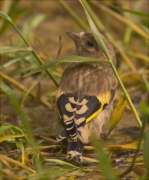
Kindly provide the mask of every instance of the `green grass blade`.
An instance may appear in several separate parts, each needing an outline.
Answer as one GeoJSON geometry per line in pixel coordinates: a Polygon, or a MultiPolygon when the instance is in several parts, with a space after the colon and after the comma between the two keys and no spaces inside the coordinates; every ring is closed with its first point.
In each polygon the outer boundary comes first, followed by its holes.
{"type": "Polygon", "coordinates": [[[85,4],[87,4],[87,1],[83,0],[79,0],[83,7],[87,16],[88,20],[89,23],[94,35],[97,42],[99,46],[103,51],[107,57],[110,63],[116,77],[125,95],[128,102],[133,113],[140,128],[142,128],[142,122],[141,122],[137,112],[127,92],[122,82],[114,65],[111,59],[107,49],[101,37],[95,24],[92,20],[88,12],[85,7],[85,4]],[[99,38],[98,36],[99,34],[99,38]]]}
{"type": "Polygon", "coordinates": [[[8,125],[9,126],[9,130],[10,130],[12,134],[24,134],[24,133],[21,128],[17,127],[18,126],[8,125]]]}
{"type": "Polygon", "coordinates": [[[19,103],[19,99],[15,92],[6,85],[5,83],[1,82],[0,85],[0,87],[4,92],[7,96],[14,108],[16,112],[20,117],[23,124],[27,131],[29,137],[32,143],[33,143],[33,137],[29,122],[28,118],[21,107],[20,107],[19,103]]]}
{"type": "MultiPolygon", "coordinates": [[[[12,19],[7,15],[1,11],[0,12],[0,17],[4,18],[4,19],[8,20],[18,33],[26,44],[27,46],[31,48],[31,46],[28,42],[23,35],[12,21],[12,19]]],[[[52,73],[48,70],[46,70],[47,73],[53,82],[56,86],[57,87],[58,87],[58,83],[52,73]]],[[[36,59],[40,64],[44,64],[43,61],[42,61],[34,50],[31,51],[34,56],[36,59]]]]}
{"type": "Polygon", "coordinates": [[[22,155],[22,162],[24,165],[24,158],[25,160],[24,153],[24,146],[21,140],[17,138],[15,140],[17,148],[19,149],[22,154],[21,157],[22,155]]]}
{"type": "Polygon", "coordinates": [[[26,100],[28,96],[31,92],[41,81],[43,77],[43,73],[32,85],[26,92],[23,97],[21,101],[21,106],[23,106],[25,102],[25,100],[26,100]]]}
{"type": "Polygon", "coordinates": [[[148,105],[143,102],[140,104],[140,108],[144,123],[147,128],[144,130],[144,140],[143,151],[143,155],[145,163],[146,168],[148,171],[149,174],[149,159],[148,161],[149,153],[148,155],[149,151],[149,131],[148,129],[149,125],[149,121],[148,116],[149,118],[149,112],[148,105]]]}
{"type": "Polygon", "coordinates": [[[0,55],[5,54],[10,54],[14,53],[28,51],[26,52],[31,51],[32,51],[32,48],[30,47],[19,47],[5,46],[0,46],[0,55]]]}
{"type": "Polygon", "coordinates": [[[80,27],[81,27],[86,30],[88,30],[88,27],[84,21],[72,10],[66,2],[65,0],[57,0],[57,1],[64,9],[64,10],[68,12],[70,16],[74,19],[79,26],[80,27]]]}
{"type": "Polygon", "coordinates": [[[45,159],[46,162],[52,162],[62,165],[66,167],[68,167],[73,168],[71,167],[75,168],[76,166],[67,162],[57,159],[45,159]]]}
{"type": "Polygon", "coordinates": [[[149,174],[149,159],[148,161],[149,157],[149,131],[145,131],[144,136],[144,141],[143,154],[146,168],[148,171],[149,174]]]}
{"type": "Polygon", "coordinates": [[[0,143],[4,141],[9,139],[22,138],[24,137],[24,135],[20,135],[19,133],[19,135],[11,134],[3,134],[5,135],[1,135],[0,138],[0,143]]]}
{"type": "Polygon", "coordinates": [[[12,20],[8,15],[1,11],[0,12],[0,17],[5,18],[3,19],[10,21],[8,22],[12,22],[12,20]]]}
{"type": "Polygon", "coordinates": [[[95,153],[96,151],[97,158],[99,161],[99,167],[102,171],[104,175],[107,180],[117,180],[117,178],[108,159],[108,158],[105,153],[100,142],[96,140],[94,139],[96,138],[92,139],[92,143],[95,148],[95,153]]]}
{"type": "Polygon", "coordinates": [[[123,97],[118,103],[112,113],[111,120],[110,121],[110,125],[109,126],[107,136],[111,131],[112,133],[112,131],[116,126],[119,122],[123,114],[127,101],[125,97],[123,97]]]}
{"type": "Polygon", "coordinates": [[[11,125],[2,125],[0,128],[0,135],[2,135],[5,131],[9,129],[11,125]]]}
{"type": "Polygon", "coordinates": [[[148,18],[148,14],[146,13],[141,12],[132,10],[119,7],[114,5],[110,5],[110,7],[112,7],[114,9],[119,10],[124,12],[128,12],[132,14],[134,14],[141,17],[145,17],[148,18]]]}
{"type": "Polygon", "coordinates": [[[85,11],[88,21],[90,25],[90,27],[92,31],[97,42],[97,43],[102,50],[109,60],[111,60],[111,58],[104,43],[102,38],[97,28],[89,14],[86,9],[84,5],[85,1],[83,0],[79,0],[83,7],[85,11]]]}
{"type": "Polygon", "coordinates": [[[146,88],[149,94],[149,83],[146,77],[145,73],[143,73],[143,78],[146,88]]]}
{"type": "Polygon", "coordinates": [[[48,62],[43,65],[42,65],[38,68],[34,69],[25,75],[24,77],[26,77],[38,72],[45,70],[54,66],[60,63],[65,62],[100,62],[109,63],[108,61],[104,60],[97,59],[93,58],[88,58],[79,56],[75,56],[76,55],[72,56],[66,56],[68,57],[61,58],[48,62]]]}
{"type": "MultiPolygon", "coordinates": [[[[16,0],[18,1],[10,1],[10,5],[7,7],[9,7],[7,11],[9,13],[6,13],[10,16],[8,17],[11,17],[12,21],[16,22],[16,20],[18,20],[27,10],[28,8],[29,10],[29,6],[28,5],[26,6],[21,7],[23,8],[19,7],[18,7],[20,0],[16,0]]],[[[0,31],[0,35],[4,34],[11,26],[7,21],[4,21],[3,25],[2,26],[0,31]]]]}
{"type": "Polygon", "coordinates": [[[21,128],[19,128],[19,127],[7,124],[5,124],[1,126],[0,129],[0,135],[4,133],[5,131],[9,129],[9,131],[13,134],[24,134],[21,128]]]}
{"type": "Polygon", "coordinates": [[[37,40],[40,46],[44,52],[48,59],[52,59],[50,54],[46,46],[46,44],[45,46],[41,38],[37,36],[36,35],[36,40],[37,40]]]}
{"type": "Polygon", "coordinates": [[[17,59],[13,59],[0,66],[0,70],[4,69],[4,68],[8,67],[13,64],[23,59],[21,58],[15,58],[17,59]]]}
{"type": "Polygon", "coordinates": [[[3,176],[2,178],[2,171],[3,167],[1,159],[0,161],[0,180],[2,180],[3,176]]]}
{"type": "MultiPolygon", "coordinates": [[[[31,129],[31,125],[30,127],[29,121],[27,116],[24,112],[19,103],[18,99],[19,99],[16,93],[5,84],[6,83],[1,82],[0,85],[0,87],[7,96],[12,105],[16,112],[19,116],[22,122],[22,123],[27,131],[28,137],[27,139],[29,143],[30,143],[33,148],[34,153],[37,154],[38,150],[38,149],[34,141],[33,135],[31,129]]],[[[37,169],[39,170],[41,169],[40,166],[38,158],[36,158],[35,161],[37,169]]]]}

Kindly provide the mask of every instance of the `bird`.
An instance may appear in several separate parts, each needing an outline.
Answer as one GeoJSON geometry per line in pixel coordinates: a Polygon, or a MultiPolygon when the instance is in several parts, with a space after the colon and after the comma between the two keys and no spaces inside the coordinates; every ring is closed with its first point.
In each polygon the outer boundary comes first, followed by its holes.
{"type": "MultiPolygon", "coordinates": [[[[82,163],[83,157],[84,146],[90,142],[90,137],[93,133],[97,139],[101,139],[102,134],[104,131],[104,127],[105,123],[109,121],[113,110],[113,102],[117,86],[117,80],[111,67],[109,63],[99,62],[70,62],[64,70],[59,85],[56,97],[56,102],[61,123],[63,127],[55,139],[60,142],[67,139],[67,153],[66,157],[67,161],[74,160],[79,163],[82,163]]],[[[92,32],[71,32],[71,31],[66,34],[74,41],[76,49],[76,55],[91,58],[95,58],[109,61],[106,56],[102,50],[98,45],[92,32]]],[[[116,59],[114,51],[111,45],[105,37],[101,33],[101,37],[109,53],[114,66],[116,66],[116,59]]]]}

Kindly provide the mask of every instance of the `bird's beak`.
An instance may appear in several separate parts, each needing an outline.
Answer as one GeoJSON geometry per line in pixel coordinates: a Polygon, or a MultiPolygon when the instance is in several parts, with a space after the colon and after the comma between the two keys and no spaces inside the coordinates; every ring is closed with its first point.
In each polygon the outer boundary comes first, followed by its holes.
{"type": "Polygon", "coordinates": [[[80,33],[72,32],[66,32],[69,37],[76,43],[77,43],[80,38],[80,33]]]}

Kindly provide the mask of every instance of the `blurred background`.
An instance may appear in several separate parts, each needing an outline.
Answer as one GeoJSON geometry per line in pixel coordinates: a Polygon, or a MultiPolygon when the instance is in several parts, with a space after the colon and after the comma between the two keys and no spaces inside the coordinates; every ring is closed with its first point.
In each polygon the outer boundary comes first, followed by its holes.
{"type": "MultiPolygon", "coordinates": [[[[54,0],[34,1],[28,0],[24,1],[2,0],[0,4],[1,11],[10,16],[15,26],[19,29],[22,34],[21,36],[9,22],[1,18],[0,25],[0,75],[1,79],[0,100],[1,104],[0,125],[2,126],[8,123],[28,131],[23,125],[20,113],[25,113],[28,117],[34,135],[43,135],[47,137],[52,137],[57,134],[57,130],[53,128],[54,121],[57,119],[57,113],[55,110],[55,97],[59,81],[67,63],[62,63],[51,68],[47,74],[45,71],[27,77],[23,77],[34,68],[38,67],[42,64],[63,57],[75,54],[75,46],[71,39],[66,34],[67,30],[76,32],[85,31],[91,31],[89,27],[85,13],[79,1],[75,0],[54,0]],[[27,48],[27,44],[23,41],[23,37],[27,41],[28,45],[33,48],[34,52],[27,48]]],[[[110,42],[114,49],[118,63],[117,66],[117,71],[129,94],[142,120],[142,116],[140,113],[140,102],[144,102],[148,103],[149,79],[149,57],[148,59],[149,51],[148,47],[149,33],[148,4],[148,0],[132,0],[123,1],[118,0],[100,1],[90,0],[86,5],[87,9],[99,30],[110,42]]],[[[121,120],[112,133],[111,138],[103,143],[105,145],[135,140],[139,138],[140,133],[140,129],[132,113],[128,104],[127,104],[124,110],[121,120]]],[[[118,85],[118,88],[115,99],[115,106],[122,98],[123,94],[121,89],[118,85]]]]}

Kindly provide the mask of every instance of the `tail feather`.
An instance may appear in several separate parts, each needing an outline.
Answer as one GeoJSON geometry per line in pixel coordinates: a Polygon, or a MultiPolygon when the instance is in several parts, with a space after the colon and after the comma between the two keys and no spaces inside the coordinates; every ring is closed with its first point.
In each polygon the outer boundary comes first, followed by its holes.
{"type": "Polygon", "coordinates": [[[74,121],[75,120],[71,120],[71,122],[70,120],[68,124],[68,122],[64,122],[65,124],[65,128],[68,134],[71,139],[76,139],[78,135],[77,127],[74,121]]]}
{"type": "Polygon", "coordinates": [[[60,142],[61,141],[65,139],[66,137],[67,139],[67,133],[65,129],[62,129],[58,135],[57,134],[56,140],[60,142]]]}
{"type": "Polygon", "coordinates": [[[84,145],[79,139],[75,142],[69,142],[67,148],[67,158],[66,156],[67,160],[71,160],[74,159],[79,163],[81,163],[83,159],[82,154],[83,156],[84,146],[84,145]]]}

